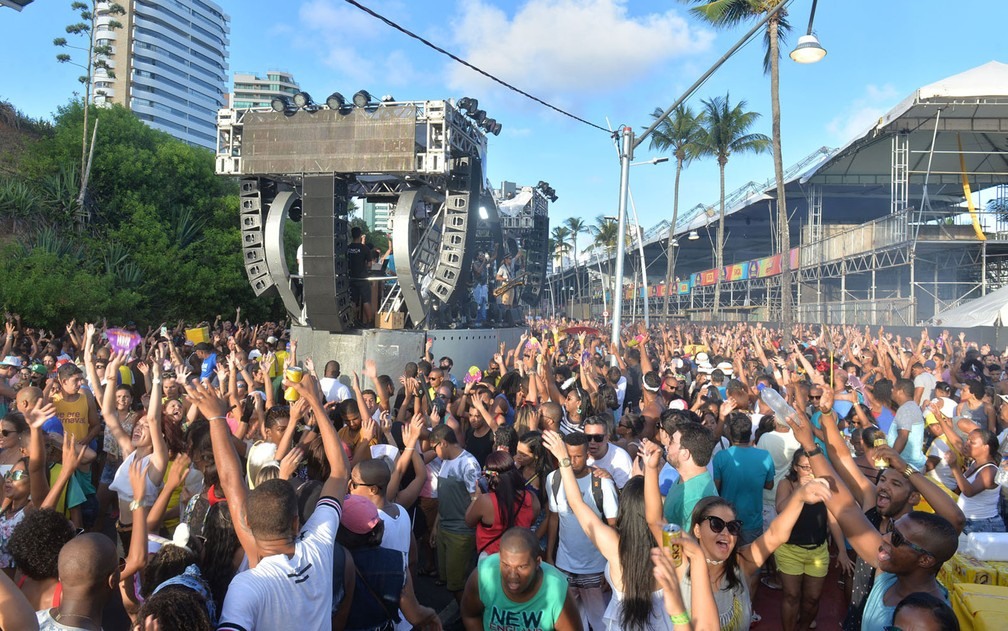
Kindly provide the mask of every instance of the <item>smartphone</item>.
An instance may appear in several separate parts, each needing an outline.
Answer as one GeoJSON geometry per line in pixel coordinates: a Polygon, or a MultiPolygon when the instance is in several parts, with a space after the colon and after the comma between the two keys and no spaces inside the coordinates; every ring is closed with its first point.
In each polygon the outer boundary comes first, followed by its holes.
{"type": "Polygon", "coordinates": [[[168,336],[168,331],[166,326],[162,326],[160,330],[160,334],[162,338],[167,338],[168,336]]]}

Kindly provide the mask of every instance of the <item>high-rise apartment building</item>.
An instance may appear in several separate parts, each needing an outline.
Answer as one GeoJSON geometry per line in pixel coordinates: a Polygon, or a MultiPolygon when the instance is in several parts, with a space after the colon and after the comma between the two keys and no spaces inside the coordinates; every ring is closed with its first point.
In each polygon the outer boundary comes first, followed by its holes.
{"type": "Polygon", "coordinates": [[[133,111],[145,123],[193,145],[214,148],[216,144],[216,112],[226,104],[230,18],[218,5],[209,0],[119,0],[125,11],[125,15],[110,15],[107,10],[109,2],[99,2],[93,36],[97,44],[111,44],[113,51],[109,63],[116,77],[111,79],[100,68],[95,74],[95,102],[99,104],[118,103],[133,111]],[[108,27],[113,19],[123,26],[114,30],[108,27]]]}
{"type": "Polygon", "coordinates": [[[381,202],[376,203],[365,201],[363,207],[363,218],[368,227],[369,231],[388,232],[392,231],[392,226],[391,217],[393,213],[395,205],[393,203],[381,202]]]}
{"type": "Polygon", "coordinates": [[[248,73],[234,73],[234,88],[232,94],[230,107],[241,110],[252,108],[266,108],[270,107],[272,99],[277,96],[285,96],[290,97],[297,93],[300,89],[292,74],[275,70],[269,70],[264,78],[248,73]]]}

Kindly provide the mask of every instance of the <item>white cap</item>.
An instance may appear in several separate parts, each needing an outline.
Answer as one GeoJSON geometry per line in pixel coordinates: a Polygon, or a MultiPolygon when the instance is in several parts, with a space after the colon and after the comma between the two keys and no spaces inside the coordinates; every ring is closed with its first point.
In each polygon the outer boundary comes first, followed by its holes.
{"type": "Polygon", "coordinates": [[[723,361],[717,365],[717,369],[721,370],[727,377],[733,375],[733,367],[731,363],[727,361],[723,361]]]}
{"type": "Polygon", "coordinates": [[[248,354],[248,360],[252,361],[253,360],[260,358],[263,354],[257,349],[252,349],[248,354]]]}
{"type": "Polygon", "coordinates": [[[697,364],[709,364],[709,358],[708,354],[704,352],[699,352],[694,358],[697,364]]]}

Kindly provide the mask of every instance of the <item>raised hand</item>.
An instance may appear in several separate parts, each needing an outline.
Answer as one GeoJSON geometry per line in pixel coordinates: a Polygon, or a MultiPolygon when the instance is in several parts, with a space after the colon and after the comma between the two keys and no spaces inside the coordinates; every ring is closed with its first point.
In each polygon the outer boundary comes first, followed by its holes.
{"type": "Polygon", "coordinates": [[[311,373],[315,373],[315,366],[313,360],[310,358],[306,358],[303,363],[306,370],[311,373]]]}
{"type": "Polygon", "coordinates": [[[646,467],[652,469],[660,469],[663,465],[664,458],[661,445],[653,441],[643,438],[640,453],[643,458],[646,467]]]}
{"type": "Polygon", "coordinates": [[[296,446],[287,453],[279,463],[279,478],[285,480],[289,480],[297,469],[303,459],[304,455],[303,449],[299,446],[296,446]]]}
{"type": "Polygon", "coordinates": [[[179,488],[188,475],[190,470],[191,461],[189,457],[186,453],[182,453],[175,458],[165,479],[165,486],[172,489],[179,488]]]}
{"type": "Polygon", "coordinates": [[[366,418],[361,421],[360,438],[366,441],[370,441],[376,438],[378,430],[378,426],[373,418],[366,418]]]}
{"type": "Polygon", "coordinates": [[[51,403],[44,403],[42,397],[35,402],[33,407],[25,413],[25,419],[32,429],[40,429],[48,419],[53,417],[56,412],[55,406],[51,403]]]}
{"type": "Polygon", "coordinates": [[[558,461],[562,461],[568,457],[567,447],[559,433],[551,430],[549,430],[543,433],[543,443],[551,453],[555,456],[558,461]]]}
{"type": "Polygon", "coordinates": [[[63,455],[62,462],[62,466],[68,470],[77,470],[84,453],[87,448],[87,444],[78,445],[73,435],[68,432],[64,434],[62,451],[63,455]]]}
{"type": "Polygon", "coordinates": [[[133,491],[133,500],[142,500],[146,493],[146,483],[149,463],[145,463],[143,459],[135,458],[131,464],[129,470],[129,474],[130,484],[133,491]]]}
{"type": "MultiPolygon", "coordinates": [[[[190,401],[197,406],[201,414],[208,419],[222,419],[226,417],[228,406],[227,402],[212,388],[200,383],[190,383],[186,380],[185,388],[189,396],[190,401]]],[[[182,376],[180,371],[179,378],[182,376]]]]}
{"type": "Polygon", "coordinates": [[[825,501],[832,497],[832,493],[827,480],[822,478],[814,478],[803,484],[798,490],[797,493],[800,498],[806,504],[813,504],[825,501]]]}
{"type": "Polygon", "coordinates": [[[364,367],[364,375],[375,382],[378,378],[378,373],[376,364],[375,360],[371,359],[366,359],[364,367]]]}

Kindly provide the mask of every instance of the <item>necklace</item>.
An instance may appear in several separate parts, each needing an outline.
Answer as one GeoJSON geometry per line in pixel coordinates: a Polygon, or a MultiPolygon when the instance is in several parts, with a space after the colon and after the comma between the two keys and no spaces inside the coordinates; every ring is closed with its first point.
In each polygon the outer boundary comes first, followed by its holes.
{"type": "Polygon", "coordinates": [[[722,565],[725,561],[714,560],[706,557],[706,561],[708,565],[718,566],[722,565]]]}
{"type": "Polygon", "coordinates": [[[79,621],[85,621],[94,628],[100,629],[100,625],[90,618],[89,617],[77,614],[68,614],[57,609],[57,614],[53,617],[56,622],[61,623],[64,617],[69,617],[77,619],[79,621]]]}

